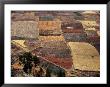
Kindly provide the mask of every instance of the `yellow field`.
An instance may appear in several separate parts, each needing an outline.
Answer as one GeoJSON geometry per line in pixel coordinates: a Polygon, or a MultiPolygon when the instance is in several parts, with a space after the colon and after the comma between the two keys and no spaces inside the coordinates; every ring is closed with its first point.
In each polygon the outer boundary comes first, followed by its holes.
{"type": "Polygon", "coordinates": [[[12,42],[16,42],[17,43],[23,47],[28,47],[24,44],[25,40],[12,40],[12,42]]]}
{"type": "Polygon", "coordinates": [[[68,45],[70,46],[72,53],[71,53],[73,60],[74,68],[77,69],[81,70],[94,71],[100,71],[100,60],[98,51],[95,49],[96,48],[91,45],[87,43],[82,43],[84,42],[80,43],[82,42],[69,42],[68,45]]]}
{"type": "Polygon", "coordinates": [[[26,45],[24,44],[25,40],[12,40],[11,42],[25,51],[28,52],[30,51],[26,45]]]}
{"type": "Polygon", "coordinates": [[[99,25],[95,22],[97,21],[91,21],[79,20],[82,24],[84,28],[97,26],[99,25]]]}

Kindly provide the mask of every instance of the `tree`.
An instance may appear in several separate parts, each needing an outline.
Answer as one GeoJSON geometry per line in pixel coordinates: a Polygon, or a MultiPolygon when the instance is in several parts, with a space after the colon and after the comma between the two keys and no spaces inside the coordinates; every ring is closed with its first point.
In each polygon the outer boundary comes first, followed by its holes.
{"type": "Polygon", "coordinates": [[[24,64],[24,68],[23,69],[25,73],[29,73],[30,73],[30,72],[32,68],[31,62],[32,60],[32,54],[29,52],[24,53],[23,55],[19,55],[19,60],[24,64]],[[29,72],[28,71],[29,68],[29,72]]]}
{"type": "Polygon", "coordinates": [[[29,52],[27,52],[23,54],[23,57],[26,58],[27,61],[31,61],[32,57],[32,54],[29,52]]]}
{"type": "Polygon", "coordinates": [[[60,77],[65,77],[65,72],[66,71],[62,70],[60,72],[60,77]]]}
{"type": "Polygon", "coordinates": [[[38,57],[36,56],[31,56],[33,55],[29,52],[25,52],[23,55],[19,55],[19,60],[24,64],[24,68],[23,69],[25,73],[29,73],[31,72],[32,67],[32,63],[33,61],[35,65],[40,63],[40,61],[38,57]],[[28,71],[29,69],[29,72],[28,71]]]}
{"type": "Polygon", "coordinates": [[[19,55],[19,59],[23,64],[31,62],[32,58],[32,54],[29,52],[24,53],[23,55],[19,55]]]}
{"type": "Polygon", "coordinates": [[[37,56],[33,56],[32,58],[32,62],[33,61],[35,65],[40,63],[40,61],[38,57],[37,56]]]}
{"type": "Polygon", "coordinates": [[[46,77],[50,77],[50,75],[51,77],[50,72],[48,67],[46,70],[46,77]]]}

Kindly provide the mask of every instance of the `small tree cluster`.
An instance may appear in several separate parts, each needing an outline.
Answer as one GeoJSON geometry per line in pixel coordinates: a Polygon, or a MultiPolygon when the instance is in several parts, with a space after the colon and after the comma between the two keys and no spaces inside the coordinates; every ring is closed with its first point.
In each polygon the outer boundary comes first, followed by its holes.
{"type": "Polygon", "coordinates": [[[32,68],[32,62],[36,65],[40,63],[40,61],[38,57],[36,56],[31,56],[33,55],[29,52],[28,52],[24,53],[24,54],[19,56],[19,60],[24,64],[24,68],[23,69],[25,73],[30,73],[32,68]]]}

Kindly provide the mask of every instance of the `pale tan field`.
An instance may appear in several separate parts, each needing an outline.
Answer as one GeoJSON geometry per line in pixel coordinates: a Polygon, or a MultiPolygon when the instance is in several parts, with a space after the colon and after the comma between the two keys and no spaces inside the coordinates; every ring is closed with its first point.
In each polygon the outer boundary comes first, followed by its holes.
{"type": "Polygon", "coordinates": [[[100,61],[99,54],[95,48],[96,47],[94,47],[91,45],[87,43],[83,43],[82,41],[82,43],[76,42],[69,42],[68,44],[70,47],[72,52],[71,52],[73,60],[74,68],[77,69],[81,70],[94,71],[100,71],[100,61]]]}

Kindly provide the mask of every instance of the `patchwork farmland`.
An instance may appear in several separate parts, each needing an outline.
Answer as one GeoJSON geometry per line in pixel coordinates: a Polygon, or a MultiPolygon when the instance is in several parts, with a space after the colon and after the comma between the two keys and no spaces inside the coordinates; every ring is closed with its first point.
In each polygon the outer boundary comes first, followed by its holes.
{"type": "Polygon", "coordinates": [[[14,77],[99,77],[100,75],[100,23],[100,12],[98,11],[12,11],[11,14],[11,76],[14,77]]]}

